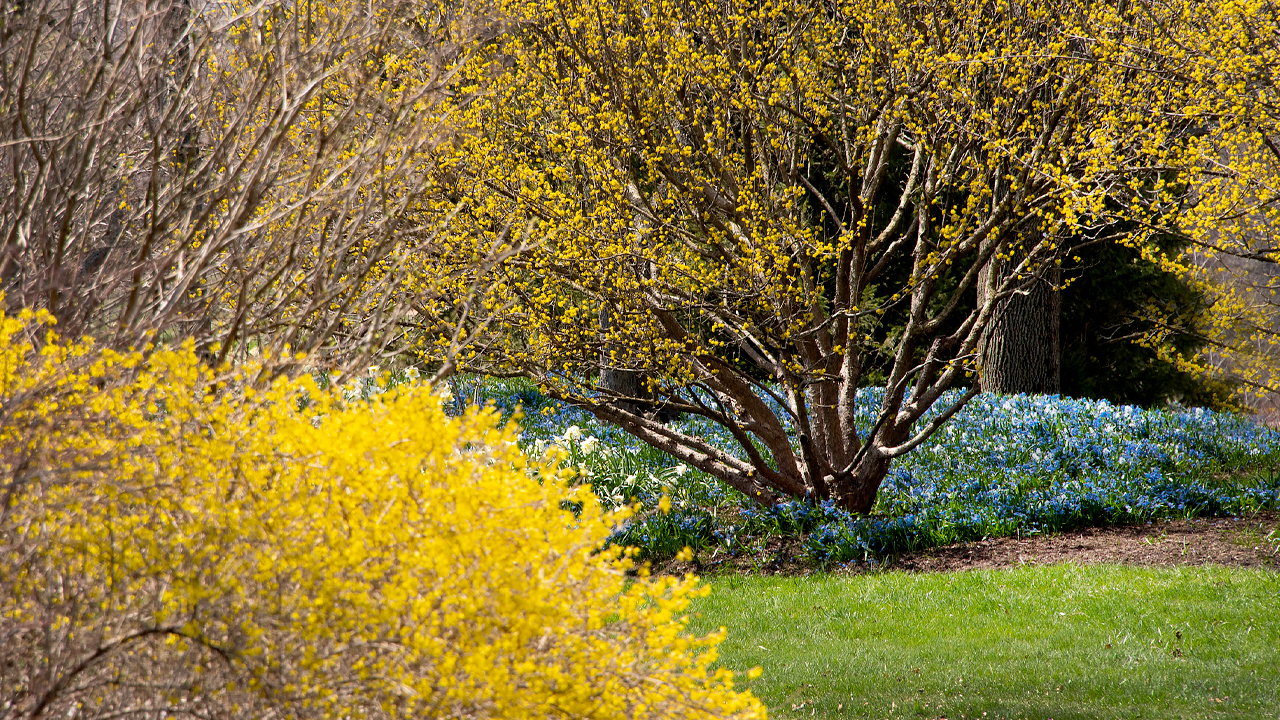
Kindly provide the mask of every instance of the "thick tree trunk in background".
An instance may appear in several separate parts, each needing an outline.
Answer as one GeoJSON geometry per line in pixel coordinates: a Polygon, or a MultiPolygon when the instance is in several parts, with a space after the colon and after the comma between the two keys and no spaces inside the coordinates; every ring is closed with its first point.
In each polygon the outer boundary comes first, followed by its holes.
{"type": "MultiPolygon", "coordinates": [[[[611,356],[616,347],[607,345],[601,353],[599,385],[601,389],[624,396],[634,398],[642,397],[642,378],[639,371],[619,369],[611,356]]],[[[607,307],[602,306],[599,312],[599,324],[602,335],[608,333],[613,327],[607,307]]],[[[621,409],[634,414],[644,414],[644,410],[636,402],[623,402],[616,403],[621,409]]]]}
{"type": "MultiPolygon", "coordinates": [[[[1055,289],[1060,283],[1060,270],[1055,267],[1023,294],[1016,294],[1001,303],[979,346],[981,362],[980,381],[983,392],[1008,394],[1021,393],[1055,394],[1060,392],[1060,346],[1059,333],[1061,293],[1055,289]]],[[[993,259],[981,272],[978,285],[980,295],[990,291],[1004,279],[1009,263],[993,259]]]]}
{"type": "MultiPolygon", "coordinates": [[[[640,398],[644,380],[638,371],[619,368],[617,360],[611,356],[620,349],[615,345],[606,344],[601,353],[599,387],[605,391],[632,398],[640,398]]],[[[632,184],[626,187],[625,194],[635,209],[633,217],[633,229],[636,243],[643,245],[649,233],[649,224],[641,210],[643,202],[638,189],[632,184]]],[[[599,311],[599,324],[601,335],[607,337],[614,327],[607,304],[601,304],[599,311]]],[[[624,401],[616,404],[621,410],[642,416],[646,410],[637,403],[624,401]]],[[[647,263],[640,261],[635,268],[636,273],[643,276],[649,275],[647,263]]]]}

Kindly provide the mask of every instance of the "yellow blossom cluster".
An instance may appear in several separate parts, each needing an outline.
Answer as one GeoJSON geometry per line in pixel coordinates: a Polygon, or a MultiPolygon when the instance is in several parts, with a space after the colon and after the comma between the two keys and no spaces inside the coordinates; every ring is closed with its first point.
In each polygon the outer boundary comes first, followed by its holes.
{"type": "Polygon", "coordinates": [[[5,641],[0,687],[7,717],[126,717],[176,713],[225,717],[371,718],[418,717],[763,718],[764,709],[749,693],[735,692],[730,671],[711,668],[722,633],[693,638],[685,632],[684,609],[702,590],[693,579],[627,579],[628,558],[598,550],[618,516],[606,515],[587,488],[570,488],[557,468],[521,456],[512,429],[486,410],[451,418],[425,387],[410,387],[354,404],[304,378],[255,383],[251,372],[216,377],[188,347],[115,353],[57,337],[43,314],[0,315],[0,457],[5,485],[0,485],[0,637],[5,641]]]}
{"type": "Polygon", "coordinates": [[[1154,307],[1147,310],[1153,329],[1145,340],[1182,368],[1239,382],[1247,396],[1280,392],[1280,335],[1277,330],[1279,280],[1275,271],[1280,258],[1276,227],[1280,226],[1280,111],[1280,17],[1274,4],[1252,0],[1217,0],[1205,3],[1177,3],[1169,10],[1176,13],[1168,31],[1151,40],[1152,51],[1180,64],[1182,83],[1191,95],[1185,110],[1193,138],[1183,155],[1170,159],[1185,169],[1186,203],[1177,215],[1176,226],[1186,243],[1173,250],[1145,246],[1144,253],[1168,271],[1179,275],[1204,296],[1207,307],[1189,325],[1177,321],[1177,309],[1154,307]],[[1172,335],[1189,331],[1203,340],[1203,350],[1193,355],[1179,353],[1163,341],[1172,335]]]}

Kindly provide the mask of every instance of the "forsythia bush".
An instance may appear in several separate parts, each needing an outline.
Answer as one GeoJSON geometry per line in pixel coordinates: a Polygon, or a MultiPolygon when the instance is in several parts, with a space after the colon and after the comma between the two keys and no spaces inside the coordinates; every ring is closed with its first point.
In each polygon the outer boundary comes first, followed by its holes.
{"type": "Polygon", "coordinates": [[[729,671],[708,669],[721,636],[688,637],[681,611],[699,590],[692,580],[626,579],[627,559],[597,552],[611,525],[590,492],[569,488],[555,467],[526,460],[490,411],[450,419],[426,389],[403,388],[368,402],[346,403],[340,394],[321,390],[308,378],[276,381],[258,392],[248,374],[216,379],[189,348],[122,355],[59,339],[37,313],[0,317],[0,502],[0,718],[94,718],[139,716],[380,718],[385,717],[765,717],[764,708],[748,693],[735,692],[729,671]]]}

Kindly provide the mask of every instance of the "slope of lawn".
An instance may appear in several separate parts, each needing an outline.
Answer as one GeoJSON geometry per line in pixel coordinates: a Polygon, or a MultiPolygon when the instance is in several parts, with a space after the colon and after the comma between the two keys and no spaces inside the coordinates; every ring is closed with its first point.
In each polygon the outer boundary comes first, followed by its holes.
{"type": "Polygon", "coordinates": [[[1055,565],[1010,570],[928,574],[876,573],[847,576],[774,577],[738,576],[710,580],[712,592],[692,608],[691,629],[702,632],[731,628],[721,648],[721,663],[738,671],[761,665],[765,673],[757,680],[740,679],[767,703],[774,718],[1027,718],[1063,720],[1118,718],[1236,718],[1253,720],[1280,717],[1280,573],[1210,567],[1179,568],[1055,565]]]}

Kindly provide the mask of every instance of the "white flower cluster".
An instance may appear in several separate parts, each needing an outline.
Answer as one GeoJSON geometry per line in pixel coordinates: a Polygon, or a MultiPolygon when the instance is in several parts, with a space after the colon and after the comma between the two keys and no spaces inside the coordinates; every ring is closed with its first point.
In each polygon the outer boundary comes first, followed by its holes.
{"type": "Polygon", "coordinates": [[[533,444],[533,454],[538,457],[542,457],[554,448],[571,452],[575,449],[583,455],[595,455],[601,448],[601,441],[594,436],[586,435],[581,427],[577,425],[571,425],[558,437],[554,438],[549,442],[542,439],[535,440],[533,444]]]}
{"type": "Polygon", "coordinates": [[[581,427],[577,425],[570,425],[561,436],[554,441],[557,445],[572,450],[575,446],[582,455],[592,455],[601,449],[601,442],[597,437],[586,435],[581,427]]]}

